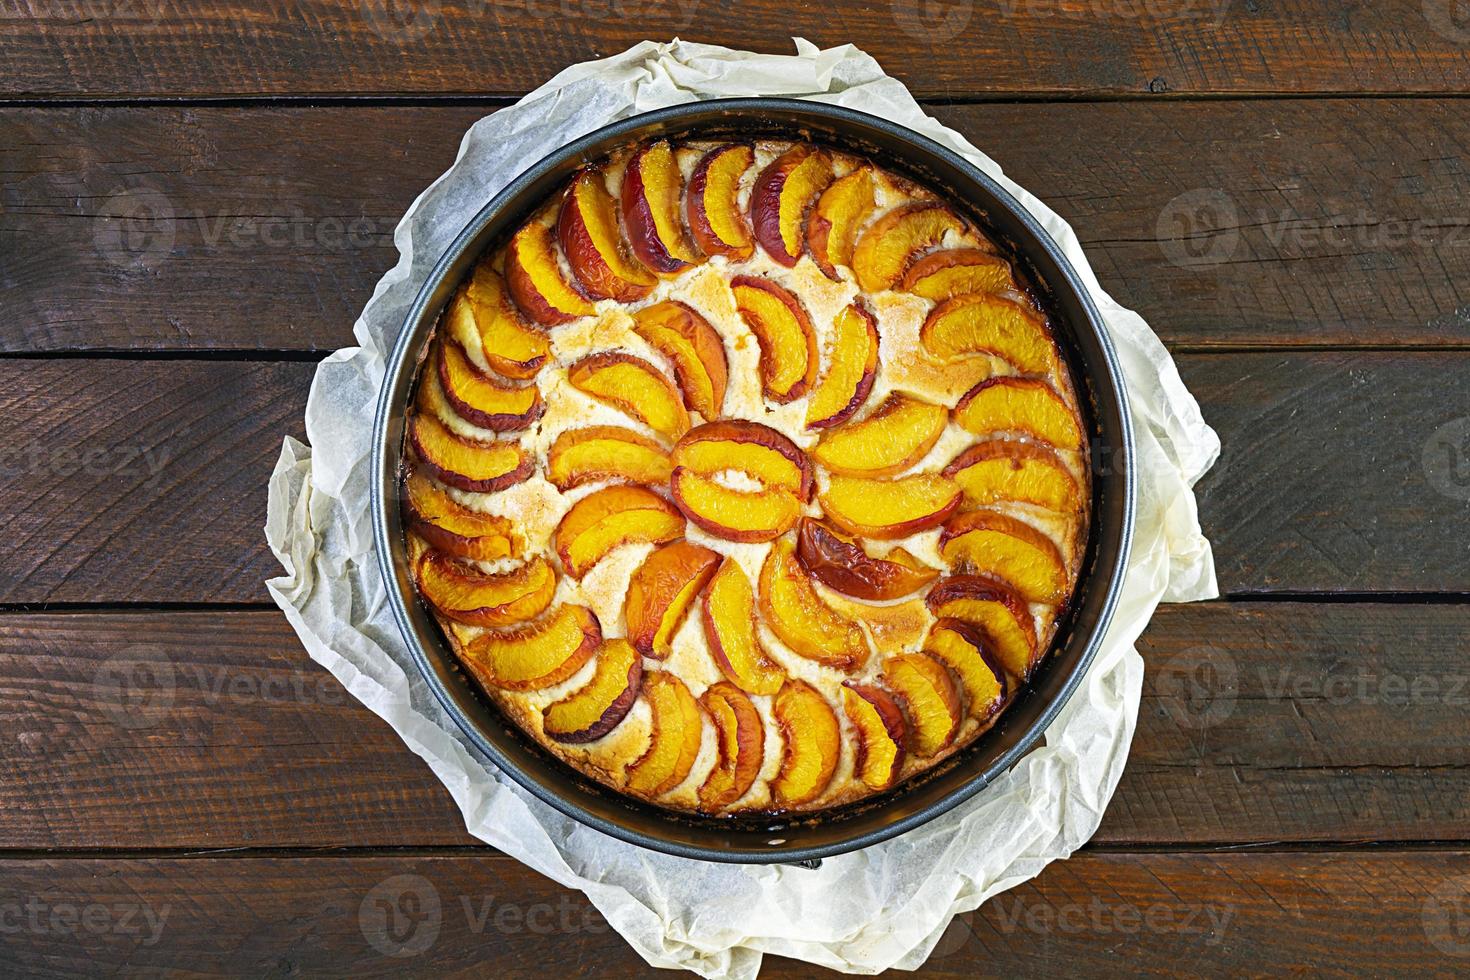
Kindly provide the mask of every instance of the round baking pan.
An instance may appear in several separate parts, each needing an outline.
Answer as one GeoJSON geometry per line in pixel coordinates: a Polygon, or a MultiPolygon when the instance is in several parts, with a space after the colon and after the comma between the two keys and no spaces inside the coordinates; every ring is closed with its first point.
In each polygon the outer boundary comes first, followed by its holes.
{"type": "Polygon", "coordinates": [[[1035,745],[1080,682],[1105,632],[1121,585],[1132,529],[1134,491],[1132,437],[1119,367],[1097,311],[1065,256],[1041,226],[998,184],[960,156],[915,132],[865,113],[815,102],[780,99],[733,99],[692,103],[633,116],[578,139],[532,165],[477,214],[434,267],[409,312],[389,361],[375,421],[371,508],[379,562],[395,618],[429,687],[469,740],[507,776],[560,812],[611,836],[662,852],[705,860],[749,863],[806,862],[872,845],[922,825],[979,793],[1035,745]],[[510,724],[459,667],[430,611],[417,598],[409,572],[399,502],[405,416],[419,364],[445,303],[479,256],[502,241],[582,167],[629,143],[655,137],[672,139],[755,138],[813,139],[862,156],[945,195],[1009,251],[1047,313],[1075,381],[1090,436],[1093,484],[1091,522],[1076,593],[1062,616],[1049,654],[995,727],[939,765],[882,795],[822,813],[753,817],[706,817],[669,811],[626,797],[576,772],[510,724]]]}

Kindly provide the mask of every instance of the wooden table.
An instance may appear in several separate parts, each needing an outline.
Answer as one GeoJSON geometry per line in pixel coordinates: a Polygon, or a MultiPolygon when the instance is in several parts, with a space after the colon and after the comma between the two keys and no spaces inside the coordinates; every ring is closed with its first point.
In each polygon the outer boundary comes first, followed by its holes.
{"type": "MultiPolygon", "coordinates": [[[[956,922],[924,972],[934,975],[1136,972],[1445,971],[1470,967],[1470,733],[1470,176],[1470,16],[1452,0],[957,0],[827,3],[606,0],[299,0],[0,0],[0,405],[5,424],[0,533],[0,972],[161,970],[263,974],[472,972],[494,977],[638,975],[643,964],[580,898],[469,839],[447,793],[396,737],[308,659],[261,584],[278,570],[262,536],[266,481],[285,434],[298,435],[315,363],[351,339],[351,323],[394,256],[390,231],[410,200],[451,162],[464,128],[569,64],[668,35],[786,53],[788,31],[824,46],[853,41],[1075,225],[1106,289],[1144,314],[1168,344],[1226,450],[1198,494],[1225,598],[1160,610],[1141,647],[1149,667],[1130,765],[1097,838],[1077,856],[956,922]],[[438,934],[422,953],[362,926],[377,897],[402,898],[403,875],[422,876],[441,900],[438,934]]],[[[770,959],[768,976],[823,972],[770,959]]]]}

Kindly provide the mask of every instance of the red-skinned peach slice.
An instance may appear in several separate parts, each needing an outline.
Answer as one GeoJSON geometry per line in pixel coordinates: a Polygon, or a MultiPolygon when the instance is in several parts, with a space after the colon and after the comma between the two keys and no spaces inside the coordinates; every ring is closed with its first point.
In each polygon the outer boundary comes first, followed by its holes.
{"type": "Polygon", "coordinates": [[[766,166],[756,178],[750,201],[751,222],[756,240],[772,259],[788,267],[794,267],[804,251],[804,226],[806,214],[814,198],[832,181],[832,165],[830,157],[824,150],[801,143],[791,148],[766,166]]]}
{"type": "Polygon", "coordinates": [[[765,398],[780,404],[785,404],[805,394],[815,380],[818,363],[816,337],[810,318],[800,300],[788,290],[771,280],[752,276],[737,276],[730,281],[738,312],[757,339],[760,349],[760,370],[765,398]]]}
{"type": "Polygon", "coordinates": [[[808,254],[828,278],[839,281],[836,265],[850,266],[858,230],[875,208],[875,183],[872,168],[865,165],[834,181],[824,190],[807,218],[806,239],[808,254]]]}
{"type": "Polygon", "coordinates": [[[616,426],[590,426],[561,432],[548,451],[547,480],[561,490],[595,482],[623,482],[653,486],[666,484],[672,472],[668,452],[656,441],[631,430],[616,426]]]}
{"type": "Polygon", "coordinates": [[[821,429],[839,425],[851,418],[863,405],[871,391],[876,377],[880,342],[876,319],[864,306],[854,302],[839,312],[834,322],[834,337],[826,370],[814,388],[807,404],[806,425],[808,429],[821,429]]]}
{"type": "Polygon", "coordinates": [[[918,463],[938,441],[947,424],[948,412],[946,408],[901,392],[892,392],[865,418],[826,432],[812,451],[812,456],[827,469],[842,475],[875,477],[896,474],[918,463]]]}
{"type": "Polygon", "coordinates": [[[562,519],[553,536],[554,547],[567,573],[578,579],[616,548],[629,543],[663,543],[682,537],[686,523],[676,508],[664,498],[640,486],[614,485],[594,492],[576,502],[562,519]]]}
{"type": "Polygon", "coordinates": [[[798,536],[797,555],[803,566],[816,579],[837,592],[867,601],[890,601],[914,593],[938,577],[938,571],[918,563],[904,552],[904,556],[919,567],[913,567],[898,560],[870,557],[861,545],[845,538],[812,518],[802,518],[798,536]]]}
{"type": "Polygon", "coordinates": [[[468,282],[452,303],[446,317],[448,332],[463,344],[471,330],[478,334],[481,349],[486,362],[491,369],[509,378],[524,380],[534,377],[546,362],[550,352],[550,342],[544,333],[526,323],[512,301],[502,277],[483,261],[476,265],[468,282]]]}
{"type": "Polygon", "coordinates": [[[923,653],[893,654],[884,663],[884,682],[893,691],[906,710],[908,721],[908,747],[920,758],[929,758],[951,745],[964,717],[959,692],[947,669],[938,661],[923,653]]]}
{"type": "Polygon", "coordinates": [[[764,488],[787,490],[804,502],[810,498],[813,482],[812,470],[806,454],[785,435],[767,425],[747,420],[729,419],[705,423],[690,430],[673,449],[672,462],[707,477],[726,470],[737,470],[759,481],[764,488]]]}
{"type": "Polygon", "coordinates": [[[840,528],[857,536],[879,540],[901,538],[943,523],[959,506],[962,496],[961,489],[953,480],[939,474],[924,473],[891,479],[873,479],[839,476],[831,477],[826,492],[820,495],[821,506],[828,518],[840,528]]]}
{"type": "Polygon", "coordinates": [[[1068,575],[1063,557],[1052,539],[1032,525],[1006,514],[984,510],[961,513],[947,521],[939,539],[940,553],[952,568],[987,575],[1007,582],[1027,601],[1055,604],[1064,597],[1068,584],[1068,575]]]}
{"type": "Polygon", "coordinates": [[[848,682],[840,689],[843,708],[857,735],[854,773],[868,788],[880,791],[891,787],[901,772],[905,753],[906,727],[900,707],[886,691],[871,685],[861,685],[848,682]]]}
{"type": "Polygon", "coordinates": [[[589,168],[580,172],[568,188],[563,200],[557,226],[560,245],[583,293],[592,299],[610,299],[625,303],[635,301],[648,295],[657,281],[656,277],[641,265],[624,254],[615,201],[607,189],[601,170],[589,168]]]}
{"type": "Polygon", "coordinates": [[[479,370],[468,358],[458,343],[448,340],[438,348],[438,362],[441,390],[456,414],[466,421],[478,427],[499,432],[521,431],[530,427],[543,413],[544,405],[537,387],[533,384],[518,386],[501,382],[479,370]]]}
{"type": "Polygon", "coordinates": [[[855,247],[851,264],[860,286],[866,291],[873,292],[894,288],[918,254],[940,244],[947,233],[963,233],[965,225],[952,211],[940,204],[932,202],[917,202],[901,206],[881,216],[864,230],[855,247]]]}
{"type": "Polygon", "coordinates": [[[696,165],[689,182],[686,198],[687,219],[694,241],[706,254],[725,256],[735,261],[744,261],[753,255],[753,242],[750,228],[739,208],[740,185],[744,175],[754,162],[753,148],[746,144],[727,144],[707,152],[696,165]]]}
{"type": "Polygon", "coordinates": [[[636,701],[641,689],[643,671],[642,660],[637,651],[623,639],[606,640],[598,650],[593,676],[585,685],[561,700],[548,705],[542,712],[544,733],[550,738],[563,743],[586,743],[602,738],[614,729],[623,719],[636,701]]]}
{"type": "Polygon", "coordinates": [[[626,413],[670,440],[678,439],[689,427],[689,416],[678,391],[665,375],[646,360],[621,352],[609,351],[584,357],[568,369],[568,381],[575,388],[626,413]]]}
{"type": "Polygon", "coordinates": [[[640,146],[628,163],[623,180],[621,202],[625,226],[634,255],[648,268],[661,275],[673,275],[702,260],[686,238],[681,215],[683,180],[671,146],[667,141],[659,140],[640,146]]]}
{"type": "Polygon", "coordinates": [[[841,735],[838,720],[827,700],[816,690],[804,682],[789,679],[774,699],[773,714],[784,740],[781,768],[770,786],[775,802],[786,807],[803,805],[819,797],[831,782],[840,754],[841,735]]]}
{"type": "Polygon", "coordinates": [[[642,309],[634,313],[634,331],[669,360],[673,367],[686,409],[697,411],[707,419],[717,418],[721,414],[728,382],[728,365],[723,340],[711,324],[692,308],[679,301],[664,301],[642,309]]]}
{"type": "Polygon", "coordinates": [[[772,547],[763,565],[759,582],[759,604],[766,622],[779,639],[799,655],[838,670],[853,671],[865,664],[869,654],[868,642],[860,626],[825,603],[816,592],[805,570],[797,559],[792,542],[783,538],[772,547]]]}
{"type": "Polygon", "coordinates": [[[985,294],[955,296],[939,304],[929,313],[920,330],[920,344],[933,356],[942,360],[950,360],[974,354],[989,354],[1003,359],[1023,374],[1044,374],[1055,370],[1058,364],[1057,350],[1041,319],[1030,310],[1009,298],[985,294]]]}
{"type": "Polygon", "coordinates": [[[703,713],[685,684],[674,674],[664,671],[647,671],[643,679],[643,695],[650,705],[652,720],[650,743],[642,756],[627,768],[626,787],[636,793],[655,798],[678,786],[689,774],[698,757],[702,741],[703,713]]]}
{"type": "Polygon", "coordinates": [[[521,691],[544,689],[568,680],[592,657],[602,640],[600,624],[591,610],[582,606],[562,605],[542,620],[515,629],[491,631],[476,636],[466,644],[466,663],[481,682],[489,686],[521,691]]]}
{"type": "Polygon", "coordinates": [[[782,489],[766,489],[751,491],[732,489],[685,467],[675,466],[671,483],[674,500],[686,518],[711,535],[735,542],[752,543],[773,540],[792,528],[801,516],[802,504],[794,494],[782,489]]]}
{"type": "Polygon", "coordinates": [[[991,440],[974,445],[962,452],[944,468],[943,473],[956,481],[963,490],[967,506],[980,507],[1002,501],[1018,501],[1060,512],[1071,512],[1080,506],[1080,490],[1074,478],[1053,450],[1045,446],[1009,440],[991,440]]]}
{"type": "Polygon", "coordinates": [[[710,652],[721,673],[738,687],[752,694],[775,694],[785,679],[785,671],[771,660],[759,637],[756,623],[754,590],[739,563],[727,556],[710,582],[703,599],[703,623],[710,652]]]}
{"type": "Polygon", "coordinates": [[[961,575],[946,578],[937,583],[925,599],[931,613],[938,618],[954,618],[978,627],[990,642],[990,648],[1007,673],[1018,681],[1025,681],[1037,655],[1037,640],[1034,620],[1024,600],[1002,583],[979,576],[961,575]]]}
{"type": "Polygon", "coordinates": [[[991,652],[989,640],[980,629],[958,619],[946,618],[935,621],[924,643],[924,652],[945,664],[959,679],[969,714],[982,720],[990,718],[999,712],[1010,692],[1006,671],[991,652]]]}
{"type": "Polygon", "coordinates": [[[495,627],[517,624],[539,616],[549,605],[556,589],[556,573],[549,563],[539,556],[516,569],[502,574],[485,574],[430,550],[421,555],[415,569],[419,589],[424,598],[447,618],[469,625],[495,627]]]}
{"type": "Polygon", "coordinates": [[[1082,434],[1076,417],[1046,380],[1015,377],[997,377],[982,381],[963,395],[955,407],[955,420],[962,428],[979,435],[1006,432],[1020,433],[1063,449],[1078,450],[1082,447],[1082,434]]]}
{"type": "Polygon", "coordinates": [[[440,482],[457,489],[474,492],[496,492],[528,479],[534,470],[533,460],[517,443],[509,441],[483,442],[462,437],[452,432],[434,415],[417,412],[409,425],[409,439],[420,464],[432,476],[440,482]]]}
{"type": "Polygon", "coordinates": [[[707,548],[682,539],[664,545],[652,551],[629,579],[624,606],[625,625],[629,641],[644,655],[664,660],[670,653],[670,642],[687,615],[691,605],[715,572],[720,562],[719,554],[707,548]]]}
{"type": "Polygon", "coordinates": [[[591,303],[569,283],[563,274],[554,249],[551,228],[539,220],[534,220],[522,226],[511,239],[505,250],[505,277],[513,301],[523,314],[533,321],[544,326],[560,325],[595,312],[591,303]]]}
{"type": "Polygon", "coordinates": [[[960,295],[980,293],[997,293],[1015,287],[1008,261],[977,247],[935,251],[919,259],[907,271],[896,288],[938,302],[960,295]]]}
{"type": "Polygon", "coordinates": [[[405,482],[407,529],[420,537],[432,547],[446,554],[471,560],[490,561],[519,554],[520,539],[507,518],[473,511],[459,503],[424,474],[416,470],[409,473],[405,482]]]}
{"type": "Polygon", "coordinates": [[[765,727],[760,715],[748,696],[729,682],[721,681],[708,687],[699,700],[715,724],[718,761],[699,790],[700,808],[707,812],[716,812],[737,801],[747,793],[759,774],[764,758],[765,727]]]}

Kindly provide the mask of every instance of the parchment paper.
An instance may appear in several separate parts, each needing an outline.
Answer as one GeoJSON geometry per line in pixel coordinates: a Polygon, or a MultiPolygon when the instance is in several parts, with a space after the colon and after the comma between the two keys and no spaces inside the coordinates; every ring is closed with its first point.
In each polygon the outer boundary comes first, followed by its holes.
{"type": "Polygon", "coordinates": [[[754,977],[767,951],[859,974],[921,965],[954,916],[1037,874],[1050,861],[1068,856],[1093,834],[1121,775],[1136,722],[1144,663],[1133,646],[1158,602],[1203,599],[1217,595],[1210,545],[1199,529],[1192,486],[1218,456],[1219,445],[1161,343],[1143,320],[1102,292],[1071,228],[959,135],[927,117],[902,85],[884,74],[874,59],[850,45],[822,51],[798,38],[796,56],[759,55],[699,44],[644,42],[613,58],[570,67],[517,104],[478,121],[465,133],[456,163],[412,204],[394,233],[401,260],[380,282],[354,328],[360,347],[338,350],[318,367],[305,415],[310,448],[288,437],[271,481],[266,535],[285,572],[267,585],[309,651],[429,765],[457,801],[470,833],[563,884],[581,890],[650,965],[688,968],[706,977],[754,977]],[[819,870],[706,864],[649,852],[583,828],[521,791],[470,748],[420,679],[388,610],[374,555],[368,504],[370,429],[386,360],[407,309],[434,262],[468,220],[508,181],[553,148],[620,117],[705,97],[802,96],[859,109],[899,122],[954,149],[999,180],[1039,219],[1070,257],[1105,318],[1127,377],[1137,441],[1139,486],[1136,533],[1125,587],[1107,639],[1083,683],[1038,748],[974,801],[897,840],[825,861],[819,870]]]}

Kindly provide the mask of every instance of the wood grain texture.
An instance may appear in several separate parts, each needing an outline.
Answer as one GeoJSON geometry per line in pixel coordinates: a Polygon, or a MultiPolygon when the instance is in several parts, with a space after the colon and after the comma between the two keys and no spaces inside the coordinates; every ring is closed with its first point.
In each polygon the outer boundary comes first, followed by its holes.
{"type": "Polygon", "coordinates": [[[641,40],[674,37],[775,53],[791,52],[790,36],[805,37],[822,47],[855,42],[921,95],[952,97],[1018,94],[1118,94],[1308,92],[1439,92],[1464,88],[1470,71],[1463,54],[1470,27],[1451,0],[1387,0],[1345,8],[1333,0],[1298,0],[1277,4],[1198,0],[1154,4],[1117,0],[1077,3],[1060,0],[882,0],[872,4],[794,5],[768,0],[675,0],[671,2],[564,0],[304,0],[288,5],[251,5],[239,0],[206,0],[182,5],[116,0],[39,5],[7,1],[0,27],[4,95],[28,97],[526,92],[571,63],[616,53],[641,40]],[[207,38],[210,58],[188,56],[207,38]]]}
{"type": "MultiPolygon", "coordinates": [[[[940,106],[932,110],[1073,223],[1103,284],[1119,301],[1140,311],[1167,342],[1177,345],[1468,345],[1466,281],[1470,279],[1470,216],[1462,199],[1470,120],[1454,100],[1268,101],[940,106]]],[[[461,134],[486,108],[76,108],[0,110],[0,249],[0,350],[327,350],[352,343],[351,326],[378,279],[396,260],[391,231],[412,199],[452,162],[461,134]]]]}

